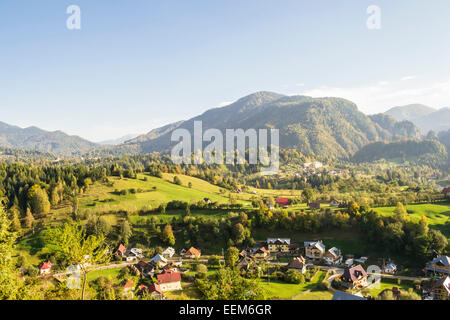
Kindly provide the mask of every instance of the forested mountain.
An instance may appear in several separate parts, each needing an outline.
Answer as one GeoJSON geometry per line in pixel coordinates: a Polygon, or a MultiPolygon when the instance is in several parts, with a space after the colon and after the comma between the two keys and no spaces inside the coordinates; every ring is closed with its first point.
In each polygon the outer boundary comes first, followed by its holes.
{"type": "Polygon", "coordinates": [[[371,162],[382,159],[391,160],[396,160],[414,162],[418,164],[427,165],[437,168],[445,166],[447,163],[448,155],[445,147],[438,140],[407,140],[405,141],[400,141],[387,143],[385,142],[376,142],[366,145],[357,152],[355,154],[352,159],[356,162],[371,162]]]}
{"type": "Polygon", "coordinates": [[[399,107],[395,107],[384,113],[391,116],[398,121],[407,120],[412,122],[419,127],[420,127],[423,133],[426,134],[431,130],[436,132],[445,131],[450,129],[450,108],[444,108],[437,110],[430,107],[418,104],[411,105],[403,106],[399,107]]]}
{"type": "Polygon", "coordinates": [[[420,132],[411,122],[399,122],[385,116],[379,116],[369,117],[360,112],[355,104],[347,100],[339,98],[313,98],[305,96],[286,96],[269,92],[259,92],[245,97],[225,107],[211,109],[194,118],[166,126],[127,142],[128,145],[139,145],[143,152],[168,152],[175,143],[170,142],[172,131],[177,128],[183,128],[193,132],[193,122],[201,119],[204,131],[210,128],[217,128],[224,133],[226,129],[265,129],[276,128],[280,129],[280,147],[294,149],[308,156],[312,155],[329,158],[348,158],[355,152],[368,143],[381,140],[393,140],[401,138],[417,138],[420,132]]]}
{"type": "Polygon", "coordinates": [[[411,104],[409,105],[393,107],[384,113],[391,116],[395,119],[399,121],[408,120],[410,121],[419,117],[423,117],[436,111],[436,109],[425,105],[419,104],[411,104]]]}
{"type": "Polygon", "coordinates": [[[97,146],[97,144],[88,141],[77,136],[70,136],[60,131],[49,132],[35,127],[22,128],[4,123],[0,121],[0,146],[18,149],[37,151],[48,152],[61,156],[69,156],[82,153],[97,146]]]}

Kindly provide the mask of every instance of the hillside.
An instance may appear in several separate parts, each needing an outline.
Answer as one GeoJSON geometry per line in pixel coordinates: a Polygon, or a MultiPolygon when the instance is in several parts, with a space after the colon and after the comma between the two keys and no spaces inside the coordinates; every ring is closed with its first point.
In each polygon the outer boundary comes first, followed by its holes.
{"type": "Polygon", "coordinates": [[[363,146],[371,142],[381,140],[392,140],[400,138],[416,138],[418,134],[417,128],[410,123],[404,123],[396,124],[392,118],[389,125],[381,124],[360,112],[355,104],[347,100],[339,98],[314,98],[303,96],[286,96],[269,92],[259,92],[240,99],[225,107],[211,109],[196,117],[188,120],[176,123],[154,130],[147,134],[128,141],[126,145],[138,145],[145,152],[168,152],[174,144],[170,141],[172,131],[177,128],[187,129],[192,132],[194,121],[202,121],[204,131],[210,128],[217,128],[223,132],[227,129],[265,129],[276,128],[280,129],[280,146],[284,148],[295,149],[307,156],[313,156],[328,158],[347,158],[363,146]]]}
{"type": "Polygon", "coordinates": [[[418,104],[411,105],[403,106],[399,107],[395,107],[384,113],[391,116],[395,119],[399,121],[407,120],[412,122],[420,128],[424,134],[432,130],[436,132],[445,131],[450,129],[450,108],[444,108],[437,110],[430,107],[418,104]]]}
{"type": "Polygon", "coordinates": [[[446,149],[441,143],[435,140],[426,140],[422,141],[414,140],[409,140],[405,141],[401,141],[388,143],[384,142],[375,142],[365,146],[357,152],[355,154],[352,159],[356,162],[371,162],[382,159],[389,160],[415,162],[419,164],[426,164],[435,167],[440,167],[446,164],[448,156],[446,149]]]}
{"type": "Polygon", "coordinates": [[[0,121],[0,146],[11,148],[36,151],[53,153],[53,154],[61,156],[69,156],[83,152],[84,152],[97,146],[96,144],[88,141],[77,136],[70,136],[60,131],[49,132],[35,127],[22,128],[4,123],[0,121]]]}
{"type": "Polygon", "coordinates": [[[436,109],[430,107],[425,105],[419,104],[411,104],[409,105],[393,107],[384,113],[391,116],[395,119],[399,121],[416,119],[416,118],[425,116],[432,113],[436,111],[436,109]]]}

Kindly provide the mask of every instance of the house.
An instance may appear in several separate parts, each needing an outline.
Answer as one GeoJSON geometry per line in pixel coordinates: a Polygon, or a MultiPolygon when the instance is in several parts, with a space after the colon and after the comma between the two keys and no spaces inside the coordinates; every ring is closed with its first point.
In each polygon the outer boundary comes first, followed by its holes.
{"type": "Polygon", "coordinates": [[[292,243],[289,245],[289,249],[290,253],[294,255],[299,253],[300,247],[298,243],[292,243]]]}
{"type": "Polygon", "coordinates": [[[354,259],[355,262],[361,264],[367,263],[366,262],[368,259],[368,257],[361,257],[358,259],[354,259]]]}
{"type": "Polygon", "coordinates": [[[180,250],[180,256],[182,256],[183,257],[186,253],[187,252],[186,249],[184,249],[184,248],[180,250]]]}
{"type": "Polygon", "coordinates": [[[367,274],[363,267],[360,265],[359,265],[349,268],[346,269],[341,277],[340,277],[342,285],[348,288],[361,288],[367,286],[367,274]]]}
{"type": "Polygon", "coordinates": [[[332,300],[366,300],[366,298],[364,298],[359,292],[359,295],[354,295],[343,291],[337,290],[336,290],[333,296],[332,300]]]}
{"type": "Polygon", "coordinates": [[[159,283],[160,288],[163,292],[168,291],[182,290],[181,283],[181,273],[171,270],[167,270],[162,273],[157,275],[158,285],[159,283]]]}
{"type": "Polygon", "coordinates": [[[133,298],[134,296],[135,284],[133,280],[130,279],[123,282],[122,281],[123,291],[123,295],[129,298],[133,298]]]}
{"type": "Polygon", "coordinates": [[[311,211],[312,210],[320,210],[321,206],[321,203],[319,202],[310,202],[308,205],[311,211]]]}
{"type": "Polygon", "coordinates": [[[334,198],[332,198],[329,203],[330,207],[339,207],[340,203],[339,201],[334,198]]]}
{"type": "Polygon", "coordinates": [[[161,289],[159,285],[154,283],[149,286],[141,285],[138,287],[139,291],[138,290],[138,295],[142,295],[145,293],[149,295],[152,300],[162,300],[165,298],[161,289]]]}
{"type": "Polygon", "coordinates": [[[134,265],[141,274],[144,275],[151,277],[154,275],[156,267],[156,264],[154,263],[148,263],[144,261],[139,261],[138,263],[134,265]]]}
{"type": "Polygon", "coordinates": [[[169,247],[165,249],[162,253],[163,256],[168,258],[172,258],[173,257],[175,253],[175,249],[171,247],[169,247]]]}
{"type": "Polygon", "coordinates": [[[393,274],[395,274],[397,271],[397,265],[392,262],[391,262],[387,264],[386,264],[383,270],[384,273],[393,274]]]}
{"type": "Polygon", "coordinates": [[[430,272],[444,274],[449,274],[450,276],[450,257],[443,255],[434,259],[427,265],[425,269],[430,272]]]}
{"type": "Polygon", "coordinates": [[[313,242],[304,242],[305,252],[305,256],[310,259],[317,260],[318,260],[322,259],[325,253],[325,245],[323,245],[322,241],[317,241],[313,242]]]}
{"type": "Polygon", "coordinates": [[[327,264],[332,265],[340,264],[342,261],[342,257],[341,252],[338,248],[334,247],[333,247],[326,252],[323,257],[325,260],[327,264]]]}
{"type": "Polygon", "coordinates": [[[189,258],[199,258],[201,255],[201,251],[193,247],[192,246],[189,250],[188,249],[184,255],[184,257],[189,258]]]}
{"type": "Polygon", "coordinates": [[[283,207],[285,206],[289,206],[290,202],[291,201],[287,198],[276,198],[275,201],[278,205],[283,207]]]}
{"type": "Polygon", "coordinates": [[[149,262],[152,263],[153,263],[161,267],[165,266],[167,264],[168,260],[163,256],[159,254],[157,254],[152,258],[151,258],[149,262]]]}
{"type": "Polygon", "coordinates": [[[298,257],[297,257],[290,261],[287,266],[287,269],[294,269],[302,273],[302,274],[306,272],[306,261],[304,257],[302,256],[298,257]]]}
{"type": "Polygon", "coordinates": [[[248,270],[255,267],[256,266],[256,262],[249,256],[245,256],[247,257],[244,257],[239,261],[237,265],[240,271],[241,270],[248,270]]]}
{"type": "Polygon", "coordinates": [[[121,243],[118,247],[115,252],[115,254],[123,258],[125,257],[126,247],[121,243]]]}
{"type": "Polygon", "coordinates": [[[289,247],[291,240],[287,238],[268,238],[267,241],[268,248],[270,252],[282,252],[286,253],[289,252],[289,247]]]}
{"type": "Polygon", "coordinates": [[[134,248],[130,249],[130,255],[134,255],[137,259],[142,259],[144,257],[143,252],[143,250],[138,248],[134,248]]]}
{"type": "Polygon", "coordinates": [[[344,263],[346,267],[351,267],[354,263],[354,259],[350,258],[348,259],[346,259],[344,263]]]}
{"type": "Polygon", "coordinates": [[[442,278],[437,281],[432,285],[433,299],[436,300],[450,300],[450,277],[448,276],[444,278],[442,278]]]}
{"type": "Polygon", "coordinates": [[[263,259],[267,258],[270,254],[270,251],[268,250],[264,247],[261,247],[256,249],[252,252],[252,256],[259,259],[263,259]]]}
{"type": "Polygon", "coordinates": [[[39,274],[49,274],[51,272],[52,264],[50,261],[46,261],[48,262],[43,262],[38,266],[39,270],[39,274]]]}

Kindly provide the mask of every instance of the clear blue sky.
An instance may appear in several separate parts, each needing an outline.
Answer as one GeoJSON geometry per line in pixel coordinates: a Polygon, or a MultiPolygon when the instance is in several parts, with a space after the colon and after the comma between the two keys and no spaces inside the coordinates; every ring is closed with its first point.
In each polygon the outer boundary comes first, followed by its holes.
{"type": "Polygon", "coordinates": [[[129,133],[143,133],[161,125],[194,116],[208,109],[237,99],[252,92],[266,90],[287,94],[309,94],[315,96],[339,95],[354,100],[363,112],[370,113],[382,112],[394,105],[417,102],[438,108],[450,105],[450,0],[354,0],[350,1],[320,0],[135,0],[131,1],[93,0],[27,0],[0,0],[0,121],[23,126],[35,125],[48,130],[60,129],[70,134],[76,134],[94,141],[117,137],[129,133]],[[66,29],[66,8],[73,3],[81,8],[82,30],[66,29]],[[381,8],[381,30],[368,30],[366,8],[373,3],[381,8]]]}

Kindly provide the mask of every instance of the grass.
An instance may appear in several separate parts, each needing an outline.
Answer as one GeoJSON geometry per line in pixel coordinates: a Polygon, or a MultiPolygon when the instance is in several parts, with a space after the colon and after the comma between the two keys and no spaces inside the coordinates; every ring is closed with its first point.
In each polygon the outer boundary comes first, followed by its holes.
{"type": "Polygon", "coordinates": [[[415,287],[414,286],[413,282],[404,280],[402,280],[399,285],[396,279],[382,279],[380,283],[378,288],[370,288],[369,294],[373,297],[377,297],[383,290],[387,289],[391,289],[394,287],[398,287],[401,291],[406,292],[410,289],[415,287]]]}
{"type": "Polygon", "coordinates": [[[93,281],[102,276],[108,278],[114,282],[117,282],[119,274],[119,273],[122,268],[113,268],[109,269],[95,270],[88,272],[87,277],[88,281],[93,281]]]}
{"type": "Polygon", "coordinates": [[[333,293],[329,291],[313,291],[315,290],[312,291],[307,293],[295,299],[296,300],[331,300],[333,296],[333,293]]]}
{"type": "MultiPolygon", "coordinates": [[[[442,204],[425,204],[407,205],[406,208],[410,217],[412,221],[419,221],[424,215],[428,220],[430,227],[441,231],[446,237],[450,239],[450,228],[444,224],[448,221],[450,221],[450,203],[446,203],[442,204]]],[[[389,215],[393,215],[396,207],[392,206],[393,207],[380,207],[373,209],[377,212],[382,215],[388,216],[389,215]]]]}
{"type": "Polygon", "coordinates": [[[324,279],[325,275],[325,271],[319,271],[310,282],[307,282],[303,284],[292,284],[277,280],[275,281],[265,279],[261,281],[262,286],[266,293],[267,298],[278,298],[286,300],[290,299],[295,296],[299,294],[308,290],[312,290],[318,283],[324,279]]]}
{"type": "Polygon", "coordinates": [[[202,296],[201,292],[194,286],[186,286],[191,284],[186,283],[182,283],[183,290],[174,291],[170,291],[164,292],[164,295],[170,300],[199,300],[203,297],[202,296]]]}
{"type": "MultiPolygon", "coordinates": [[[[178,200],[188,202],[196,202],[208,198],[215,202],[224,203],[228,203],[227,193],[221,193],[220,188],[200,179],[178,175],[184,185],[177,185],[169,181],[174,176],[168,174],[164,175],[163,179],[150,176],[149,175],[139,174],[136,179],[131,179],[115,177],[109,177],[110,183],[108,184],[98,182],[91,186],[87,192],[80,197],[80,209],[93,209],[106,212],[119,208],[123,210],[138,210],[146,206],[157,207],[162,203],[166,203],[173,200],[178,200]],[[121,195],[115,194],[114,191],[128,190],[141,188],[142,192],[133,194],[121,195]],[[193,183],[191,189],[186,185],[189,182],[193,183]]],[[[246,201],[238,200],[238,202],[245,203],[246,201]]]]}

